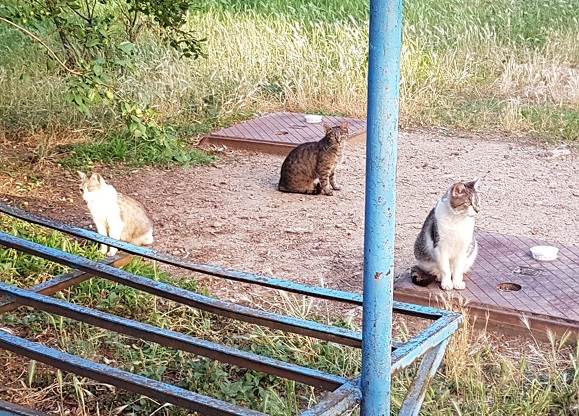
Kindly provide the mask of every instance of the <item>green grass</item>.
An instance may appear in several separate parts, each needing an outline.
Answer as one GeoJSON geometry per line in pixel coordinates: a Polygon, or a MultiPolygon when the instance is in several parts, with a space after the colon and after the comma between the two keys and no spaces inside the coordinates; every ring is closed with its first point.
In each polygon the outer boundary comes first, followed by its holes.
{"type": "MultiPolygon", "coordinates": [[[[68,319],[28,308],[21,308],[15,312],[0,316],[0,325],[15,332],[88,359],[106,363],[157,380],[161,380],[217,398],[274,414],[290,416],[316,400],[316,392],[309,387],[258,372],[252,371],[122,335],[68,319]]],[[[107,280],[94,278],[77,285],[57,295],[67,301],[212,341],[300,364],[310,364],[317,368],[350,376],[359,372],[359,351],[313,340],[236,322],[184,306],[107,280]]],[[[87,414],[95,414],[97,405],[101,414],[114,414],[114,409],[125,403],[130,403],[129,410],[135,415],[149,415],[165,406],[152,400],[124,392],[110,391],[101,384],[59,373],[38,364],[30,366],[27,374],[21,374],[26,383],[15,400],[25,404],[29,394],[42,395],[46,403],[44,408],[54,410],[54,403],[71,401],[78,402],[87,414]],[[98,402],[88,398],[99,395],[98,402]]],[[[17,253],[13,250],[0,248],[0,280],[25,288],[45,281],[68,269],[31,256],[17,253]]],[[[95,259],[101,258],[97,245],[72,241],[62,234],[31,225],[0,214],[0,230],[50,246],[83,255],[95,259]]],[[[136,259],[124,269],[130,272],[195,291],[198,287],[194,278],[170,276],[153,263],[136,259]]],[[[189,413],[170,407],[160,414],[173,415],[184,415],[189,413]]],[[[0,362],[13,360],[11,354],[0,351],[0,362]]],[[[0,377],[0,385],[7,385],[15,380],[0,377]]]]}
{"type": "Polygon", "coordinates": [[[128,139],[118,134],[110,138],[102,138],[78,144],[62,146],[58,149],[67,155],[61,160],[61,164],[72,169],[83,169],[87,166],[91,166],[97,163],[110,166],[121,164],[128,167],[157,166],[166,166],[175,163],[175,153],[173,145],[184,152],[178,156],[180,162],[184,165],[202,165],[209,164],[215,161],[215,157],[197,149],[189,148],[188,144],[184,141],[173,143],[169,149],[164,148],[154,143],[142,140],[128,139]]]}
{"type": "MultiPolygon", "coordinates": [[[[20,287],[28,287],[42,283],[56,275],[65,273],[70,269],[66,267],[37,257],[23,255],[14,249],[7,249],[0,247],[0,266],[2,281],[20,287]]],[[[98,257],[96,246],[88,245],[82,242],[66,238],[61,233],[54,231],[48,232],[35,225],[18,220],[0,213],[0,231],[25,238],[37,243],[69,252],[74,252],[85,257],[93,259],[98,257]]]]}
{"type": "MultiPolygon", "coordinates": [[[[139,74],[119,75],[117,88],[126,96],[138,97],[160,111],[174,125],[186,129],[190,126],[215,126],[271,110],[313,111],[364,117],[366,109],[366,73],[368,41],[368,1],[354,0],[313,2],[304,0],[275,1],[209,0],[191,13],[190,24],[201,36],[206,36],[208,58],[195,61],[181,59],[149,33],[138,46],[139,74]]],[[[401,122],[403,126],[446,126],[460,129],[484,131],[526,132],[541,138],[573,140],[579,135],[574,115],[579,97],[577,66],[579,58],[579,0],[513,2],[500,0],[449,1],[417,0],[404,3],[401,99],[401,122]]],[[[114,128],[105,112],[92,121],[82,119],[64,101],[64,80],[46,69],[47,61],[36,46],[3,25],[0,32],[7,40],[0,49],[4,64],[0,71],[0,116],[7,131],[43,129],[91,128],[110,133],[114,128]]]]}
{"type": "MultiPolygon", "coordinates": [[[[421,414],[426,415],[511,415],[515,416],[532,415],[575,415],[579,409],[577,405],[579,397],[579,350],[576,345],[577,339],[566,337],[560,340],[551,339],[549,343],[541,343],[532,338],[514,340],[502,337],[494,337],[484,330],[476,329],[467,324],[452,338],[441,366],[427,392],[421,414]],[[569,341],[574,342],[575,346],[565,343],[569,341]]],[[[396,410],[401,403],[403,391],[409,386],[417,368],[411,367],[393,380],[393,409],[396,410]]],[[[463,313],[468,318],[468,310],[464,308],[463,313]]]]}
{"type": "MultiPolygon", "coordinates": [[[[467,323],[452,339],[441,367],[428,390],[421,415],[531,415],[535,416],[576,415],[579,410],[579,349],[564,342],[571,339],[541,343],[530,338],[524,342],[493,338],[483,330],[474,330],[467,323]]],[[[293,416],[320,400],[320,392],[301,384],[158,345],[29,308],[21,308],[14,312],[0,316],[0,326],[18,334],[86,358],[274,415],[293,416]]],[[[348,377],[358,375],[361,370],[361,354],[359,350],[238,322],[174,303],[113,282],[94,278],[56,295],[67,301],[252,352],[348,377]]],[[[141,396],[115,389],[103,384],[61,372],[32,361],[24,361],[24,368],[12,368],[10,363],[18,363],[12,353],[0,351],[0,360],[6,370],[0,377],[0,383],[12,400],[38,408],[63,414],[69,407],[88,415],[115,415],[121,406],[126,406],[124,414],[139,416],[151,415],[184,416],[187,412],[141,396]]],[[[35,285],[65,271],[62,267],[6,249],[0,249],[0,280],[23,287],[35,285]]],[[[86,244],[0,214],[0,230],[54,247],[97,259],[101,257],[96,244],[86,244]]],[[[125,270],[195,291],[199,290],[195,278],[171,276],[152,262],[135,259],[125,270]]],[[[332,322],[333,317],[312,315],[311,301],[288,295],[278,299],[279,309],[294,316],[332,322]]],[[[393,415],[397,412],[417,370],[414,364],[393,378],[392,399],[393,415]]],[[[408,338],[405,321],[399,317],[403,324],[398,339],[408,338]]],[[[336,322],[341,326],[358,329],[350,323],[336,322]]],[[[359,414],[355,407],[349,414],[359,414]]]]}
{"type": "Polygon", "coordinates": [[[535,105],[521,108],[520,112],[521,116],[529,125],[533,126],[534,132],[538,137],[545,139],[551,139],[549,132],[555,132],[558,137],[569,140],[573,140],[577,138],[577,133],[579,130],[579,112],[577,108],[571,109],[563,108],[552,105],[535,105]]]}

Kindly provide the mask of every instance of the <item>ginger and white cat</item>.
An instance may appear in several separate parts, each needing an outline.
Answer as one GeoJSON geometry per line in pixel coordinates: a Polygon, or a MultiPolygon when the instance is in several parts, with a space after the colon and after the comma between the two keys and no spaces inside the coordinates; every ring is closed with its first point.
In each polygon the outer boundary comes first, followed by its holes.
{"type": "Polygon", "coordinates": [[[478,245],[474,235],[475,217],[480,209],[480,197],[478,191],[479,179],[469,182],[460,182],[453,184],[450,188],[440,199],[434,208],[429,213],[415,242],[414,253],[418,264],[411,269],[412,282],[418,285],[425,286],[436,280],[440,282],[441,288],[445,290],[458,289],[464,289],[466,285],[463,279],[464,273],[468,271],[476,259],[478,252],[478,245]]]}
{"type": "MultiPolygon", "coordinates": [[[[92,173],[90,177],[82,172],[78,172],[81,180],[80,188],[83,198],[86,202],[98,232],[106,236],[142,246],[153,244],[153,224],[149,217],[145,208],[140,202],[130,197],[117,192],[113,186],[106,183],[103,177],[97,173],[92,173]]],[[[117,248],[101,244],[100,249],[102,253],[111,256],[116,254],[117,248]]]]}

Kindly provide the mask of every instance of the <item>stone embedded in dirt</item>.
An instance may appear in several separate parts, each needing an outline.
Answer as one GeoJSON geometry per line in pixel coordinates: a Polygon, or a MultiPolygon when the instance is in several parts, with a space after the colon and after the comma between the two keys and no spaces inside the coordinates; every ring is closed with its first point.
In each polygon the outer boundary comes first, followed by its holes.
{"type": "Polygon", "coordinates": [[[286,229],[285,231],[286,233],[295,234],[312,233],[312,230],[305,228],[294,228],[290,229],[286,229]]]}
{"type": "Polygon", "coordinates": [[[564,146],[562,146],[555,149],[548,150],[540,153],[539,156],[549,158],[554,158],[566,156],[570,154],[571,152],[569,149],[564,146]]]}

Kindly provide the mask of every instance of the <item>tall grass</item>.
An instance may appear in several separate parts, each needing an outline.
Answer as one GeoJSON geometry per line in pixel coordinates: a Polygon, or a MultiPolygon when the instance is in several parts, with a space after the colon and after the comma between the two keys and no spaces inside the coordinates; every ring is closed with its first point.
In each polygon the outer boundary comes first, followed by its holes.
{"type": "MultiPolygon", "coordinates": [[[[474,321],[470,320],[468,303],[453,307],[463,314],[465,324],[451,339],[441,366],[427,391],[421,414],[434,415],[461,416],[465,415],[528,416],[576,415],[579,410],[579,350],[576,339],[566,336],[560,339],[551,336],[549,342],[539,342],[531,336],[524,339],[489,333],[484,329],[474,327],[474,321]]],[[[395,415],[416,371],[415,364],[393,379],[392,405],[395,415]]]]}
{"type": "MultiPolygon", "coordinates": [[[[366,79],[368,36],[368,2],[359,0],[328,0],[317,2],[309,0],[273,1],[208,0],[191,13],[190,24],[201,36],[206,36],[208,57],[197,61],[181,60],[150,33],[139,46],[140,70],[138,75],[119,77],[118,84],[123,91],[150,102],[163,111],[166,117],[185,125],[204,125],[213,128],[260,112],[283,109],[295,111],[316,111],[364,117],[366,109],[366,79]]],[[[442,125],[471,130],[529,132],[542,137],[575,139],[579,131],[579,90],[577,68],[579,57],[579,0],[532,0],[524,2],[497,0],[449,1],[417,0],[404,3],[401,100],[401,121],[403,126],[425,126],[442,125]]],[[[4,63],[0,69],[0,114],[6,129],[82,125],[81,121],[63,101],[63,81],[46,70],[46,62],[37,48],[10,29],[0,27],[4,41],[0,53],[4,63]]],[[[103,118],[99,128],[108,128],[103,118]]]]}

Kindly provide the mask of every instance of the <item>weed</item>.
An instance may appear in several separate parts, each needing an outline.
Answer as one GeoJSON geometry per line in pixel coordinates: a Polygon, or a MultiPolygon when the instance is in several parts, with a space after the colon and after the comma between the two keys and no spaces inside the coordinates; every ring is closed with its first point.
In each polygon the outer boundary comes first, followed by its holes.
{"type": "Polygon", "coordinates": [[[158,142],[132,139],[127,138],[121,135],[114,136],[84,143],[62,147],[59,149],[67,154],[61,162],[64,166],[74,169],[80,169],[97,163],[107,165],[124,165],[130,167],[153,166],[165,166],[178,163],[184,166],[209,164],[215,161],[215,157],[196,149],[189,148],[187,143],[182,140],[176,140],[166,143],[164,147],[160,147],[158,142]]]}

